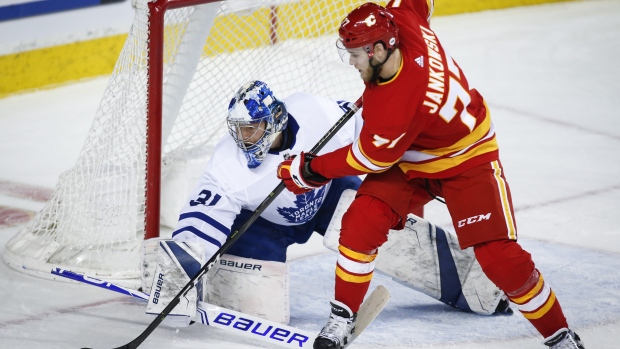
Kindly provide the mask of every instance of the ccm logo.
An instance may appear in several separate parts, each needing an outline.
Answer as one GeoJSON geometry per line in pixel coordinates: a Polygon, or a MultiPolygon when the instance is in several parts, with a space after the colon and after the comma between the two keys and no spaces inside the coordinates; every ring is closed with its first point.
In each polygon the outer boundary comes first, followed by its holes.
{"type": "Polygon", "coordinates": [[[491,213],[487,213],[486,215],[479,215],[471,217],[458,221],[458,227],[463,227],[467,225],[479,222],[485,220],[489,220],[491,215],[491,213]]]}
{"type": "Polygon", "coordinates": [[[224,326],[231,326],[236,329],[243,331],[249,331],[248,333],[259,336],[267,337],[277,341],[285,341],[288,343],[297,342],[301,348],[303,347],[303,343],[307,342],[309,338],[304,335],[292,332],[288,330],[269,325],[269,326],[264,325],[260,322],[256,322],[249,319],[239,317],[235,322],[236,316],[234,315],[222,312],[215,318],[214,322],[224,326]]]}

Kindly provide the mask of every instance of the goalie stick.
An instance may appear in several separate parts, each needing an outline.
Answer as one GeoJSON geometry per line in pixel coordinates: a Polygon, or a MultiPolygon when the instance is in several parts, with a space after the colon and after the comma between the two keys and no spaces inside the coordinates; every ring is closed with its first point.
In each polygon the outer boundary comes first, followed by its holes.
{"type": "MultiPolygon", "coordinates": [[[[180,301],[181,297],[187,294],[191,288],[195,286],[196,281],[206,274],[208,271],[219,259],[246,231],[285,188],[284,182],[282,180],[279,185],[260,203],[252,214],[237,230],[232,233],[224,244],[201,268],[196,274],[181,290],[152,322],[147,327],[140,335],[130,342],[114,349],[136,349],[159,325],[164,319],[176,306],[180,301]]],[[[359,109],[362,103],[361,96],[355,103],[326,133],[308,153],[317,154],[359,109]]]]}
{"type": "MultiPolygon", "coordinates": [[[[263,319],[258,317],[224,308],[204,302],[198,302],[196,322],[249,338],[257,339],[286,348],[312,348],[312,343],[310,339],[317,337],[315,333],[263,319]]],[[[347,347],[357,338],[382,310],[390,299],[390,293],[384,286],[380,285],[365,299],[358,312],[358,318],[352,338],[347,347]]],[[[101,280],[59,268],[51,270],[52,274],[112,291],[143,300],[148,302],[149,294],[117,285],[101,280]]]]}

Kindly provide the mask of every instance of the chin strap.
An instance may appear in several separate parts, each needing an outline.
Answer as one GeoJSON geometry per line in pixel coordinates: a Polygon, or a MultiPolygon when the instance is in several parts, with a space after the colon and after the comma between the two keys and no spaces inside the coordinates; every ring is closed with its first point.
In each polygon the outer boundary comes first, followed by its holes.
{"type": "Polygon", "coordinates": [[[372,58],[369,59],[369,65],[373,70],[373,74],[371,82],[372,81],[377,81],[379,78],[379,72],[380,74],[379,68],[381,68],[387,61],[390,57],[394,50],[388,50],[387,56],[385,60],[376,65],[372,65],[372,58]]]}

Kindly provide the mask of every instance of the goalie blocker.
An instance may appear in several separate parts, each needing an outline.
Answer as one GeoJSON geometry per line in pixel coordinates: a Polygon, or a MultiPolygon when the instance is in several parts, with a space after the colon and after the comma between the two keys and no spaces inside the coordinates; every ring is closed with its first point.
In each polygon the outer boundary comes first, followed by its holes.
{"type": "MultiPolygon", "coordinates": [[[[483,315],[490,315],[496,313],[512,313],[505,294],[486,277],[476,259],[472,248],[461,250],[456,236],[452,233],[410,213],[404,229],[400,231],[391,231],[388,240],[379,250],[375,263],[376,270],[391,276],[394,280],[455,308],[483,315]]],[[[334,251],[338,252],[341,219],[355,197],[356,191],[346,189],[343,193],[324,237],[324,245],[334,251]]]]}

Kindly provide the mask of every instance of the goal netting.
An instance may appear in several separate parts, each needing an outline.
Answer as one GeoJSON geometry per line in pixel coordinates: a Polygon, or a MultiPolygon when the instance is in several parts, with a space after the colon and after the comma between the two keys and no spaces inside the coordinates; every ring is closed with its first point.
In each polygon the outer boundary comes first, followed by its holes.
{"type": "Polygon", "coordinates": [[[335,46],[338,26],[347,13],[364,1],[300,0],[234,0],[219,2],[204,0],[133,0],[135,7],[134,21],[110,79],[84,145],[74,167],[61,175],[51,198],[31,222],[8,242],[3,255],[6,262],[15,269],[41,277],[53,278],[51,268],[62,268],[132,287],[139,285],[140,269],[140,246],[145,237],[157,236],[161,223],[173,226],[176,215],[200,171],[214,145],[225,133],[225,119],[228,103],[241,84],[254,79],[265,81],[280,98],[299,91],[332,98],[355,101],[364,89],[356,70],[340,61],[335,46]]]}

